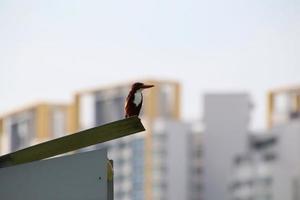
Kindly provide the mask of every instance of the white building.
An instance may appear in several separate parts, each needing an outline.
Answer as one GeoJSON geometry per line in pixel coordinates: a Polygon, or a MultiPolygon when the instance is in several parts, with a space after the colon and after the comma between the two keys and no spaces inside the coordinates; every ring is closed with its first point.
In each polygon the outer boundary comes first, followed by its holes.
{"type": "Polygon", "coordinates": [[[274,178],[274,167],[276,163],[277,159],[277,155],[276,148],[277,138],[275,134],[269,133],[255,133],[249,134],[248,143],[248,148],[246,152],[237,156],[232,163],[232,182],[229,188],[231,195],[231,200],[246,200],[250,199],[254,200],[258,200],[262,199],[269,200],[273,198],[272,190],[274,186],[273,182],[274,178]]]}
{"type": "Polygon", "coordinates": [[[231,200],[231,193],[229,189],[232,179],[231,175],[232,173],[232,161],[239,155],[245,152],[247,148],[247,141],[249,118],[251,107],[250,97],[246,94],[210,94],[205,96],[204,111],[204,123],[205,129],[203,135],[203,164],[204,186],[204,200],[231,200]]]}
{"type": "MultiPolygon", "coordinates": [[[[153,136],[152,141],[153,146],[152,151],[153,158],[151,167],[152,175],[153,199],[169,200],[176,199],[199,200],[201,196],[196,196],[198,187],[201,183],[201,165],[195,162],[200,160],[197,146],[193,146],[192,140],[195,144],[201,134],[192,132],[189,124],[184,123],[172,120],[158,119],[153,122],[152,131],[153,136]]],[[[109,157],[114,160],[115,182],[115,199],[144,199],[145,191],[144,192],[145,176],[145,169],[151,166],[146,166],[145,159],[145,139],[144,132],[136,135],[121,139],[107,144],[109,151],[109,157]]]]}
{"type": "MultiPolygon", "coordinates": [[[[300,200],[300,119],[298,115],[294,115],[295,111],[291,117],[279,122],[275,120],[272,121],[271,129],[260,133],[255,133],[249,130],[248,126],[250,110],[250,103],[248,95],[237,94],[207,95],[205,99],[205,131],[203,135],[204,167],[204,190],[205,200],[216,200],[214,199],[234,200],[300,200]]],[[[276,119],[279,119],[280,115],[276,111],[276,119]]],[[[298,108],[298,101],[296,101],[294,108],[298,108]]],[[[288,103],[284,106],[290,108],[288,103]]],[[[295,93],[290,97],[294,98],[295,93]]],[[[274,100],[270,101],[275,105],[274,100]]]]}
{"type": "Polygon", "coordinates": [[[286,199],[287,200],[299,200],[300,198],[300,145],[300,119],[295,119],[283,125],[278,126],[273,128],[272,131],[278,134],[278,144],[276,148],[278,153],[273,175],[274,176],[273,199],[276,200],[286,199]]]}

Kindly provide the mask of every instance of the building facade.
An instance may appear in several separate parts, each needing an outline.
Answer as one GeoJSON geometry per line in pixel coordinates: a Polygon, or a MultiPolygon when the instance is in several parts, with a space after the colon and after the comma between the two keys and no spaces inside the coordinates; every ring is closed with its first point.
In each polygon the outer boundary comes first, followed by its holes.
{"type": "Polygon", "coordinates": [[[17,111],[3,115],[0,119],[1,129],[0,138],[1,136],[1,147],[0,151],[2,155],[3,154],[15,151],[29,146],[38,143],[51,139],[62,136],[69,132],[72,123],[69,120],[69,108],[67,105],[63,104],[37,103],[38,104],[31,105],[17,111]]]}
{"type": "MultiPolygon", "coordinates": [[[[142,82],[155,85],[155,87],[145,91],[144,96],[143,107],[140,116],[146,128],[145,132],[124,138],[119,139],[93,148],[100,148],[107,147],[110,159],[114,160],[115,182],[115,199],[119,200],[123,200],[182,199],[197,199],[196,192],[191,192],[188,186],[192,185],[188,178],[193,177],[195,182],[201,182],[194,175],[190,175],[191,172],[199,172],[201,171],[193,168],[201,167],[188,159],[192,159],[189,152],[198,151],[188,143],[193,136],[191,126],[180,122],[180,86],[178,82],[166,81],[144,80],[142,82]],[[177,161],[182,163],[176,166],[177,161]],[[172,180],[177,176],[178,180],[172,180]]],[[[76,115],[77,130],[88,128],[124,118],[124,105],[125,99],[130,89],[131,84],[127,83],[111,87],[80,91],[75,96],[74,108],[76,115]]],[[[192,155],[200,155],[196,153],[192,155]]]]}
{"type": "Polygon", "coordinates": [[[262,199],[269,200],[273,199],[274,175],[274,168],[276,164],[278,155],[276,150],[277,142],[277,135],[270,133],[251,133],[248,138],[248,148],[246,152],[242,154],[236,156],[232,163],[232,181],[230,187],[229,187],[231,195],[231,200],[246,200],[250,199],[254,200],[258,200],[262,199]]]}
{"type": "Polygon", "coordinates": [[[231,184],[232,162],[237,156],[245,152],[247,148],[247,144],[248,126],[250,118],[251,102],[249,96],[246,94],[208,94],[205,96],[204,111],[204,125],[205,127],[203,135],[203,164],[204,186],[204,200],[214,200],[218,199],[227,200],[231,200],[232,194],[228,188],[231,184]]]}
{"type": "Polygon", "coordinates": [[[248,95],[236,94],[223,94],[207,95],[205,98],[205,109],[204,122],[205,130],[203,134],[204,194],[205,200],[223,199],[228,200],[300,200],[300,161],[299,156],[300,148],[299,89],[295,87],[272,90],[268,95],[268,121],[269,129],[262,132],[254,132],[249,130],[248,125],[251,107],[250,101],[248,95]]]}
{"type": "Polygon", "coordinates": [[[300,200],[300,160],[299,156],[300,148],[300,119],[296,119],[286,123],[283,125],[273,127],[271,131],[277,134],[278,140],[278,144],[276,145],[277,155],[276,164],[274,167],[273,177],[274,177],[273,183],[274,182],[272,190],[274,200],[286,199],[289,200],[300,200]]]}

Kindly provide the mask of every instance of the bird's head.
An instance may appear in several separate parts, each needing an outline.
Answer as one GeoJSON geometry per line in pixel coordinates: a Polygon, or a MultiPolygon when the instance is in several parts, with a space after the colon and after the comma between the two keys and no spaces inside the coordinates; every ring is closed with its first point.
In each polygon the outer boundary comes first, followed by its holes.
{"type": "Polygon", "coordinates": [[[131,89],[134,90],[141,90],[149,88],[154,87],[154,85],[147,85],[143,83],[139,82],[137,82],[133,84],[131,89]]]}

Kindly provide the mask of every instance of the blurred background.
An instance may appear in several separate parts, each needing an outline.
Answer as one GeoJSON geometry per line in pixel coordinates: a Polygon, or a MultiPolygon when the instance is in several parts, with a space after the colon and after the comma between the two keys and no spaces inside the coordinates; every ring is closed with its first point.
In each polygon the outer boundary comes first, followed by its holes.
{"type": "Polygon", "coordinates": [[[83,151],[107,147],[110,158],[114,160],[115,180],[115,200],[151,200],[189,200],[218,200],[271,200],[300,200],[300,113],[300,59],[299,55],[300,39],[300,3],[294,0],[210,1],[135,1],[91,1],[68,0],[64,1],[36,0],[21,1],[13,0],[0,1],[0,153],[5,154],[31,145],[122,118],[124,101],[133,82],[139,81],[156,85],[153,89],[145,92],[141,118],[146,127],[146,132],[83,150],[83,151]]]}

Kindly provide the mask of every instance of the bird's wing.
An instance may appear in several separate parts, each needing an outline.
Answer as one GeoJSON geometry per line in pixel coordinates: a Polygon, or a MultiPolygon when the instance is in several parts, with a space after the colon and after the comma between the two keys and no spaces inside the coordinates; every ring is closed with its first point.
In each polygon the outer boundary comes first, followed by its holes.
{"type": "Polygon", "coordinates": [[[134,96],[134,92],[131,91],[128,95],[126,99],[124,107],[125,117],[129,117],[127,115],[129,112],[130,107],[135,106],[133,105],[132,104],[134,96]]]}
{"type": "Polygon", "coordinates": [[[133,102],[134,95],[135,94],[131,91],[128,95],[125,102],[125,110],[127,106],[128,108],[128,103],[131,102],[133,102]]]}

